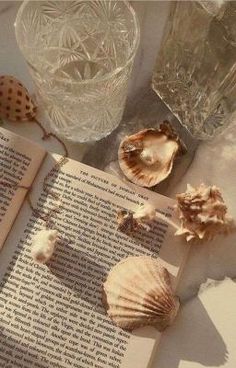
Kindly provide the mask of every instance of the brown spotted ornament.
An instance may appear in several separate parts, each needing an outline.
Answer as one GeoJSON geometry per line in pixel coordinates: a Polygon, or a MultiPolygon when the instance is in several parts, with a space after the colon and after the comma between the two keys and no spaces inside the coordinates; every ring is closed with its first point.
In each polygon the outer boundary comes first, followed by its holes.
{"type": "Polygon", "coordinates": [[[0,76],[0,118],[6,119],[14,122],[17,121],[26,121],[33,120],[36,114],[37,109],[29,94],[27,90],[22,84],[22,83],[12,76],[0,76]]]}

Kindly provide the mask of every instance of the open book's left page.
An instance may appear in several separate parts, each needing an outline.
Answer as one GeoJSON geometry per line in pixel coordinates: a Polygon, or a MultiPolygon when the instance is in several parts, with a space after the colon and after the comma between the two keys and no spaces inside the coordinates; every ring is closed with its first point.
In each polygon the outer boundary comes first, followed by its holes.
{"type": "Polygon", "coordinates": [[[46,151],[38,145],[6,130],[0,127],[0,207],[0,248],[2,247],[15,219],[27,193],[27,189],[19,187],[26,187],[30,188],[42,162],[46,154],[46,151]]]}

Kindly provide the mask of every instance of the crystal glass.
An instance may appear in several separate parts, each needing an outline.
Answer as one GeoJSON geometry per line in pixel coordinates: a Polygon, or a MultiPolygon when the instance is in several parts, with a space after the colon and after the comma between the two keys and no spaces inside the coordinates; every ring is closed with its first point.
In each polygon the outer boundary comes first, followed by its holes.
{"type": "Polygon", "coordinates": [[[127,95],[127,88],[135,54],[139,43],[139,28],[134,9],[125,1],[98,0],[90,1],[78,0],[76,1],[24,1],[19,10],[15,25],[17,42],[27,62],[36,87],[36,99],[44,118],[50,125],[52,131],[70,140],[82,142],[101,139],[117,127],[121,120],[127,95]]]}
{"type": "Polygon", "coordinates": [[[178,1],[172,3],[169,20],[166,26],[165,36],[157,60],[153,75],[153,87],[156,92],[181,122],[195,138],[207,139],[212,137],[223,129],[236,118],[236,1],[178,1]]]}

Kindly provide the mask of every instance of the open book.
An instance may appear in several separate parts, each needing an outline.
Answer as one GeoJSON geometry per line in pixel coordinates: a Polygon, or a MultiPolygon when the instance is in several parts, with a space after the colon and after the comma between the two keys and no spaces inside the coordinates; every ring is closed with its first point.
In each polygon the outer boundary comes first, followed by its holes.
{"type": "Polygon", "coordinates": [[[69,160],[47,180],[47,187],[60,197],[62,209],[53,216],[54,228],[59,231],[61,239],[50,262],[46,265],[39,265],[34,263],[30,255],[32,238],[37,232],[45,227],[44,221],[33,212],[26,198],[25,188],[12,189],[14,184],[33,188],[30,193],[32,204],[39,211],[46,213],[55,207],[57,199],[47,195],[43,182],[44,178],[59,159],[60,155],[48,154],[42,147],[0,128],[0,170],[1,180],[10,183],[11,187],[0,186],[0,295],[0,367],[25,368],[109,368],[144,368],[150,366],[153,352],[160,338],[160,334],[154,327],[145,327],[130,333],[117,328],[106,315],[101,299],[102,284],[112,266],[129,255],[142,255],[159,256],[171,274],[174,288],[176,289],[181,266],[184,264],[189,247],[180,239],[174,236],[174,230],[160,221],[156,221],[149,232],[141,231],[132,237],[117,231],[116,210],[122,208],[133,210],[140,204],[150,202],[168,216],[172,217],[174,201],[130,183],[125,183],[117,178],[73,160],[69,160]]]}

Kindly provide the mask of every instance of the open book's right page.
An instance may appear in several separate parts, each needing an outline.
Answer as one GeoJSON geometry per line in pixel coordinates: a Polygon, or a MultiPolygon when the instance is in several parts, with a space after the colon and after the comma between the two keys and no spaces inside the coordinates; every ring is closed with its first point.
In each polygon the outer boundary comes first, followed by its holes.
{"type": "MultiPolygon", "coordinates": [[[[173,235],[175,230],[160,221],[156,221],[150,231],[139,231],[132,237],[117,231],[116,211],[122,207],[133,211],[140,204],[150,202],[163,212],[172,218],[174,201],[157,194],[121,181],[117,178],[69,159],[59,172],[51,176],[47,186],[61,198],[59,212],[53,212],[51,226],[59,231],[60,237],[53,259],[46,265],[37,265],[33,263],[30,253],[33,236],[45,226],[44,222],[32,214],[25,203],[1,254],[0,268],[2,280],[1,285],[0,322],[0,344],[1,348],[0,365],[9,361],[13,362],[11,367],[34,368],[91,368],[146,368],[149,364],[154,347],[160,336],[156,329],[149,327],[137,330],[132,334],[117,328],[108,318],[102,304],[102,285],[111,267],[127,256],[144,254],[152,256],[159,256],[172,275],[173,283],[175,288],[180,268],[186,258],[188,247],[173,235]]],[[[34,183],[33,202],[39,211],[46,213],[58,206],[58,201],[43,191],[42,184],[44,177],[60,158],[56,155],[48,155],[34,183]]]]}

